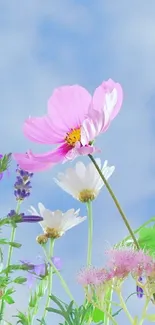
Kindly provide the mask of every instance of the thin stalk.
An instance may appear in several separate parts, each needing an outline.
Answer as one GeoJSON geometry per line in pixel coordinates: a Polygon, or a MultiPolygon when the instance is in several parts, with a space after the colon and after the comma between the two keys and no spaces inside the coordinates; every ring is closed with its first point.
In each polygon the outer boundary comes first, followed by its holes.
{"type": "MultiPolygon", "coordinates": [[[[13,250],[13,246],[9,246],[8,256],[7,263],[7,267],[9,267],[11,260],[13,250]]],[[[10,241],[13,242],[14,242],[15,238],[16,231],[16,227],[14,225],[12,228],[10,241]]],[[[16,213],[18,214],[20,210],[21,201],[18,201],[16,209],[16,213]]]]}
{"type": "Polygon", "coordinates": [[[52,267],[58,277],[59,278],[62,285],[67,294],[71,300],[72,302],[73,300],[75,304],[78,309],[78,306],[74,299],[74,298],[69,289],[65,281],[62,276],[58,270],[55,266],[51,259],[49,259],[45,248],[43,247],[45,246],[42,246],[45,256],[47,260],[52,267]]]}
{"type": "Polygon", "coordinates": [[[149,303],[150,300],[146,299],[144,307],[142,311],[142,316],[140,320],[139,325],[143,325],[144,321],[146,317],[146,314],[149,303]]]}
{"type": "Polygon", "coordinates": [[[134,242],[138,250],[139,249],[140,249],[139,245],[134,234],[126,217],[117,199],[110,186],[106,180],[100,169],[92,155],[88,154],[90,155],[88,155],[91,160],[96,168],[106,187],[114,202],[124,222],[134,242]]]}
{"type": "MultiPolygon", "coordinates": [[[[11,261],[12,254],[13,250],[13,246],[9,245],[8,254],[8,256],[6,264],[6,268],[9,268],[11,261]]],[[[1,323],[5,307],[5,302],[2,298],[0,312],[0,323],[1,323]]],[[[10,238],[10,242],[14,242],[15,238],[16,231],[16,227],[14,226],[12,226],[12,228],[10,238]]],[[[18,214],[20,210],[21,201],[19,201],[17,202],[16,213],[18,214]]],[[[6,272],[6,277],[8,277],[8,272],[6,272]]]]}
{"type": "Polygon", "coordinates": [[[113,288],[111,287],[107,293],[106,295],[105,293],[105,299],[108,299],[108,303],[107,301],[106,306],[107,313],[105,313],[104,321],[104,325],[109,325],[109,321],[110,319],[108,315],[110,314],[111,316],[111,304],[113,293],[113,288]]]}
{"type": "Polygon", "coordinates": [[[105,319],[103,323],[105,325],[105,324],[109,324],[109,321],[111,321],[113,325],[118,325],[118,324],[112,316],[108,311],[104,310],[104,313],[106,317],[107,320],[108,318],[108,323],[105,323],[105,319]]]}
{"type": "Polygon", "coordinates": [[[127,308],[126,304],[120,290],[119,289],[116,291],[118,295],[120,300],[120,304],[122,308],[127,316],[131,324],[134,325],[134,320],[131,315],[127,308]]]}
{"type": "MultiPolygon", "coordinates": [[[[50,300],[50,296],[52,292],[52,282],[53,274],[53,270],[51,266],[51,264],[49,268],[48,281],[48,286],[47,299],[45,304],[44,315],[43,313],[43,318],[44,320],[47,312],[46,308],[49,307],[50,300]]],[[[51,239],[50,241],[49,254],[49,259],[50,261],[51,257],[53,257],[54,244],[54,240],[51,239]]]]}
{"type": "Polygon", "coordinates": [[[87,266],[91,265],[92,255],[92,247],[93,231],[93,224],[92,207],[92,202],[90,201],[85,205],[87,205],[88,219],[88,241],[87,258],[87,266]]]}

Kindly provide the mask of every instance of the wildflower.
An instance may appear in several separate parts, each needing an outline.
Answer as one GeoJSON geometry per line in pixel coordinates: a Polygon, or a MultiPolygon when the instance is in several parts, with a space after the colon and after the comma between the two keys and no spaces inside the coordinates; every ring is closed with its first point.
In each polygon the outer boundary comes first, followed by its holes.
{"type": "Polygon", "coordinates": [[[17,214],[15,210],[10,210],[10,212],[8,214],[8,219],[9,217],[11,221],[11,219],[17,223],[27,222],[30,223],[40,222],[44,219],[40,216],[36,215],[26,215],[23,213],[17,214]]]}
{"type": "Polygon", "coordinates": [[[87,267],[89,268],[82,269],[79,273],[77,277],[77,279],[78,283],[82,285],[84,287],[90,285],[99,285],[104,283],[107,279],[107,273],[105,269],[101,269],[93,267],[87,267]]]}
{"type": "MultiPolygon", "coordinates": [[[[144,293],[143,288],[142,290],[142,286],[141,288],[138,284],[136,287],[137,296],[138,298],[142,298],[144,293]]],[[[139,277],[138,280],[139,283],[142,283],[142,277],[139,277]]]]}
{"type": "MultiPolygon", "coordinates": [[[[41,278],[45,277],[48,273],[49,262],[47,265],[45,262],[40,264],[34,264],[27,260],[22,260],[21,263],[26,266],[28,267],[28,273],[29,271],[27,278],[27,284],[30,289],[33,286],[34,282],[35,281],[37,277],[41,278]]],[[[57,269],[60,271],[62,267],[62,263],[60,258],[58,257],[52,257],[51,259],[57,269]]]]}
{"type": "MultiPolygon", "coordinates": [[[[58,179],[55,179],[55,182],[64,190],[78,200],[82,202],[88,202],[89,200],[93,200],[96,198],[104,184],[103,185],[103,181],[100,176],[93,163],[92,162],[85,166],[83,162],[79,161],[75,164],[75,168],[71,168],[67,169],[65,173],[59,173],[58,175],[58,179]]],[[[108,161],[105,161],[103,166],[101,169],[101,160],[98,158],[96,161],[103,174],[106,179],[106,180],[111,176],[114,171],[115,167],[113,166],[109,167],[108,165],[108,161]]]]}
{"type": "Polygon", "coordinates": [[[81,270],[78,275],[77,278],[78,283],[82,285],[84,287],[85,293],[87,300],[91,303],[96,307],[100,309],[102,309],[102,308],[104,304],[104,296],[107,288],[111,286],[111,280],[106,269],[102,268],[88,267],[88,268],[81,270]]]}
{"type": "Polygon", "coordinates": [[[30,196],[30,191],[32,187],[31,184],[31,179],[33,175],[33,173],[30,173],[21,169],[18,165],[16,171],[17,172],[16,183],[15,181],[14,188],[15,188],[14,192],[16,199],[16,200],[20,200],[20,201],[25,199],[25,198],[30,196]]]}
{"type": "Polygon", "coordinates": [[[143,250],[136,251],[133,249],[128,249],[125,248],[121,249],[112,249],[108,251],[107,252],[108,256],[110,260],[108,264],[109,267],[114,270],[114,275],[118,278],[125,278],[130,272],[134,277],[141,276],[148,269],[152,262],[152,258],[149,255],[145,254],[143,250]]]}
{"type": "Polygon", "coordinates": [[[107,81],[102,83],[96,90],[93,97],[89,94],[85,88],[77,85],[69,86],[65,86],[55,89],[53,94],[48,102],[48,114],[42,117],[33,118],[33,117],[26,120],[24,126],[24,135],[34,142],[53,145],[54,144],[60,145],[55,150],[42,154],[33,154],[30,150],[25,154],[15,153],[14,157],[18,162],[21,168],[30,171],[37,171],[46,169],[56,163],[76,158],[79,155],[86,155],[94,153],[98,149],[93,146],[94,139],[102,132],[106,131],[109,126],[111,121],[118,113],[121,107],[123,95],[121,86],[110,79],[107,81]]]}
{"type": "MultiPolygon", "coordinates": [[[[85,217],[78,216],[79,212],[79,210],[75,211],[74,209],[67,210],[64,214],[63,212],[59,210],[53,211],[46,209],[42,203],[39,203],[38,206],[40,214],[43,219],[43,220],[40,224],[44,232],[47,236],[49,238],[58,238],[60,237],[68,230],[82,222],[86,219],[86,215],[85,217]]],[[[30,210],[29,210],[32,214],[39,215],[37,211],[36,211],[32,206],[30,210]]]]}

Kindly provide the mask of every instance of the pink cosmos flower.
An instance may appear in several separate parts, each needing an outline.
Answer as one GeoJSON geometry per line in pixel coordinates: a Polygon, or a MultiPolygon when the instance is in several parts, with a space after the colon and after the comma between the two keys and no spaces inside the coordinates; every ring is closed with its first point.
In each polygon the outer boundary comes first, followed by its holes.
{"type": "Polygon", "coordinates": [[[43,154],[33,154],[30,150],[25,154],[15,153],[14,157],[22,169],[33,172],[43,170],[48,168],[54,164],[75,158],[79,155],[85,155],[92,154],[99,149],[93,146],[92,142],[101,132],[105,132],[109,126],[111,121],[118,113],[122,105],[123,93],[120,84],[114,82],[114,81],[110,79],[107,81],[102,83],[95,91],[93,98],[86,89],[78,85],[68,86],[63,86],[56,89],[54,91],[48,102],[48,110],[47,115],[40,117],[33,117],[26,120],[24,124],[24,133],[31,141],[42,144],[59,145],[56,149],[43,154]]]}

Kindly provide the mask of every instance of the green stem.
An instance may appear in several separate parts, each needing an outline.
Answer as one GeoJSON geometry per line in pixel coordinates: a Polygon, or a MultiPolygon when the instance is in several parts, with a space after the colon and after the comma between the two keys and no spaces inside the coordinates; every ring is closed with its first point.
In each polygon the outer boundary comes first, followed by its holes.
{"type": "Polygon", "coordinates": [[[139,245],[137,241],[133,231],[132,230],[128,221],[119,203],[110,186],[106,180],[100,169],[92,155],[88,155],[91,160],[96,168],[106,187],[114,202],[124,222],[134,242],[138,250],[139,249],[140,249],[139,245]]]}
{"type": "MultiPolygon", "coordinates": [[[[9,248],[8,252],[8,256],[6,266],[6,268],[9,268],[11,261],[12,254],[13,250],[13,246],[10,245],[9,248]]],[[[1,304],[0,315],[0,324],[4,313],[5,306],[5,302],[2,298],[1,304]]],[[[14,226],[12,226],[11,234],[10,238],[10,242],[14,242],[15,238],[16,231],[16,227],[14,226]]],[[[18,201],[16,209],[16,213],[18,214],[20,210],[21,201],[18,201]]],[[[8,270],[6,273],[6,277],[8,278],[8,270]]]]}
{"type": "Polygon", "coordinates": [[[51,259],[49,259],[46,251],[44,247],[42,246],[45,256],[47,260],[52,267],[58,277],[59,278],[62,285],[64,289],[68,295],[72,302],[73,300],[76,306],[77,308],[78,306],[76,302],[75,302],[74,298],[69,289],[65,281],[62,276],[58,270],[55,266],[51,259]]]}
{"type": "Polygon", "coordinates": [[[140,320],[139,325],[143,325],[143,323],[146,317],[146,314],[148,306],[150,300],[146,299],[144,307],[142,311],[142,316],[140,320]]]}
{"type": "Polygon", "coordinates": [[[108,315],[110,314],[111,316],[111,304],[113,292],[113,288],[111,287],[108,291],[106,295],[105,293],[105,299],[109,300],[108,301],[106,304],[107,315],[105,312],[104,322],[104,325],[109,325],[109,321],[110,319],[108,315]]]}
{"type": "MultiPolygon", "coordinates": [[[[53,272],[53,268],[51,266],[50,264],[49,268],[48,281],[48,287],[47,298],[44,311],[43,318],[44,320],[47,312],[46,308],[49,307],[50,300],[50,296],[52,292],[52,284],[53,272]]],[[[49,252],[49,256],[48,259],[51,260],[51,258],[53,255],[54,245],[54,241],[56,240],[51,239],[50,242],[49,252]]]]}
{"type": "Polygon", "coordinates": [[[102,324],[106,325],[104,324],[109,324],[110,319],[113,324],[114,325],[118,325],[118,324],[112,316],[108,311],[104,310],[104,316],[106,316],[106,318],[105,317],[104,319],[104,323],[102,324]],[[105,322],[106,319],[108,320],[108,323],[105,322]]]}
{"type": "Polygon", "coordinates": [[[93,231],[93,224],[92,207],[92,202],[90,201],[85,205],[87,205],[88,219],[88,242],[87,259],[87,266],[91,265],[92,253],[92,247],[93,231]]]}
{"type": "Polygon", "coordinates": [[[122,308],[127,316],[131,324],[134,325],[134,320],[128,310],[125,302],[122,295],[120,290],[119,289],[116,291],[118,295],[120,300],[120,304],[122,308]]]}

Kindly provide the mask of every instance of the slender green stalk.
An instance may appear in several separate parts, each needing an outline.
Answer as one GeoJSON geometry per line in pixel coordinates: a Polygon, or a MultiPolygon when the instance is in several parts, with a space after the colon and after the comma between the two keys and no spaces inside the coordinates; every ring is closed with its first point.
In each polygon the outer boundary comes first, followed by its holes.
{"type": "Polygon", "coordinates": [[[68,295],[72,302],[73,300],[77,308],[78,306],[76,302],[75,302],[74,298],[69,289],[65,281],[62,276],[58,270],[55,266],[51,259],[49,259],[45,248],[42,246],[45,256],[47,260],[52,267],[54,271],[60,280],[61,283],[64,289],[68,295]]]}
{"type": "Polygon", "coordinates": [[[134,320],[131,315],[127,308],[126,304],[120,290],[119,289],[116,291],[119,297],[120,303],[121,306],[128,318],[131,324],[134,325],[134,320]]]}
{"type": "MultiPolygon", "coordinates": [[[[13,250],[13,246],[9,246],[8,256],[7,263],[7,267],[9,267],[11,260],[13,250]]],[[[16,227],[14,226],[12,226],[11,236],[10,241],[13,242],[14,242],[15,238],[16,231],[16,227]]],[[[18,201],[16,209],[16,213],[18,214],[20,210],[21,201],[18,201]]]]}
{"type": "Polygon", "coordinates": [[[146,317],[146,314],[147,310],[150,300],[148,299],[146,299],[144,307],[142,311],[142,316],[140,320],[139,325],[143,325],[144,321],[146,317]]]}
{"type": "Polygon", "coordinates": [[[111,287],[105,295],[105,301],[107,298],[108,302],[106,303],[106,307],[107,313],[105,313],[104,318],[104,325],[109,325],[109,323],[110,319],[108,315],[110,314],[111,316],[111,304],[113,293],[113,288],[111,287]]]}
{"type": "Polygon", "coordinates": [[[92,207],[92,202],[90,201],[85,205],[87,205],[88,219],[88,241],[87,258],[87,266],[91,265],[92,255],[92,248],[93,232],[93,224],[92,207]]]}
{"type": "Polygon", "coordinates": [[[117,199],[110,186],[106,180],[100,169],[92,155],[88,155],[91,160],[96,168],[104,183],[115,204],[125,224],[135,244],[138,250],[139,249],[140,249],[139,245],[134,234],[126,217],[117,199]]]}
{"type": "MultiPolygon", "coordinates": [[[[6,264],[6,266],[8,269],[11,262],[11,259],[13,250],[13,246],[10,245],[8,251],[8,256],[6,264]]],[[[2,298],[1,302],[0,315],[0,324],[3,316],[3,315],[5,307],[5,302],[2,298]]],[[[16,231],[16,227],[14,226],[12,226],[11,234],[10,239],[11,242],[14,242],[15,238],[16,231]]],[[[21,201],[19,201],[17,202],[16,213],[18,214],[20,210],[21,201]]],[[[8,272],[6,272],[6,277],[8,277],[8,272]]]]}
{"type": "MultiPolygon", "coordinates": [[[[50,296],[52,292],[52,284],[53,272],[53,268],[51,266],[50,264],[49,268],[48,281],[48,286],[47,299],[45,305],[43,317],[44,320],[47,312],[46,308],[49,307],[50,300],[50,296]]],[[[48,258],[50,261],[52,256],[53,258],[54,242],[55,240],[51,239],[50,241],[49,254],[48,258]]]]}
{"type": "Polygon", "coordinates": [[[106,316],[106,318],[104,319],[108,319],[108,323],[104,322],[106,321],[104,320],[103,324],[106,325],[104,324],[109,324],[109,321],[111,321],[113,325],[118,325],[118,324],[112,316],[107,310],[104,310],[104,316],[106,316]]]}

